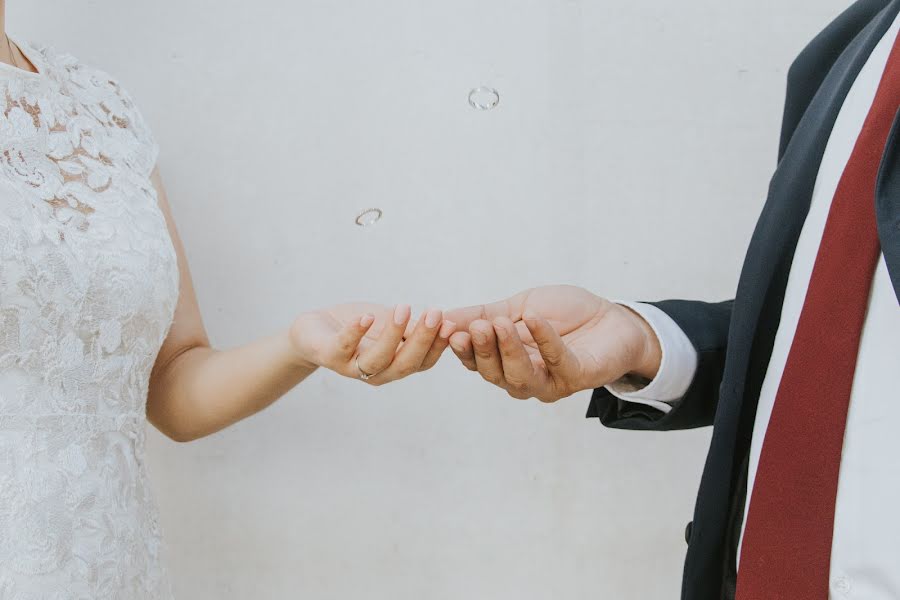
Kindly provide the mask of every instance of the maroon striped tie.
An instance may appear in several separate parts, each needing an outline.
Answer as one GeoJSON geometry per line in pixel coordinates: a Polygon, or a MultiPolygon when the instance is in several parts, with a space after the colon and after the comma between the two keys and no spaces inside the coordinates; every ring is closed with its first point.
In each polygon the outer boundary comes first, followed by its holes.
{"type": "Polygon", "coordinates": [[[878,168],[894,118],[900,106],[900,42],[895,40],[882,80],[833,199],[800,317],[765,435],[747,517],[737,581],[737,600],[827,600],[829,595],[829,573],[836,497],[844,434],[859,345],[875,268],[880,253],[875,214],[875,191],[878,168]]]}

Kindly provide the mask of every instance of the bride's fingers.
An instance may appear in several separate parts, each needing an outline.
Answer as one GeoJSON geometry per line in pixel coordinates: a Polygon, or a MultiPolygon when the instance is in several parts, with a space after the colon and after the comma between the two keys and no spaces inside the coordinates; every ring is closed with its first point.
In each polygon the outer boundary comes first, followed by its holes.
{"type": "Polygon", "coordinates": [[[421,372],[429,369],[437,363],[443,353],[449,345],[449,340],[456,330],[456,325],[453,321],[444,320],[439,331],[437,336],[419,368],[421,372]]]}
{"type": "Polygon", "coordinates": [[[374,376],[388,368],[394,359],[398,346],[402,340],[411,314],[410,305],[399,305],[394,310],[393,317],[390,322],[385,324],[384,328],[377,339],[368,348],[361,350],[356,362],[359,368],[366,373],[374,376]]]}
{"type": "Polygon", "coordinates": [[[403,337],[404,340],[408,339],[413,333],[417,325],[417,323],[411,319],[410,319],[407,324],[403,337]]]}
{"type": "Polygon", "coordinates": [[[412,333],[400,347],[389,366],[372,378],[369,382],[374,385],[379,385],[403,378],[418,371],[435,340],[442,322],[442,312],[438,310],[428,310],[421,317],[414,328],[412,333]]]}
{"type": "Polygon", "coordinates": [[[346,324],[338,333],[335,346],[337,355],[337,363],[346,362],[351,360],[355,355],[359,346],[366,334],[372,327],[375,321],[375,315],[368,313],[363,315],[358,319],[346,324]]]}

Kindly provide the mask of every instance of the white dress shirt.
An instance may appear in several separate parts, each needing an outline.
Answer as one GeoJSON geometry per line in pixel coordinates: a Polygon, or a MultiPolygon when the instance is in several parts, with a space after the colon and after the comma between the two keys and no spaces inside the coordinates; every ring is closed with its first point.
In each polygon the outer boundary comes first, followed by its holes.
{"type": "MultiPolygon", "coordinates": [[[[900,364],[900,308],[882,254],[875,273],[854,376],[839,479],[831,560],[830,599],[900,599],[900,469],[894,461],[900,456],[900,435],[895,431],[900,420],[900,387],[896,375],[900,364]]],[[[791,267],[780,322],[760,396],[750,451],[748,489],[752,491],[765,433],[805,297],[833,196],[870,108],[900,26],[899,16],[874,50],[852,86],[832,130],[817,177],[810,208],[801,233],[791,267]]],[[[676,323],[657,307],[638,303],[623,303],[642,314],[660,338],[664,357],[657,377],[643,389],[629,390],[621,384],[609,386],[610,391],[622,400],[651,405],[665,411],[686,392],[694,376],[697,362],[696,351],[676,323]]],[[[747,507],[753,494],[748,492],[747,507]]]]}

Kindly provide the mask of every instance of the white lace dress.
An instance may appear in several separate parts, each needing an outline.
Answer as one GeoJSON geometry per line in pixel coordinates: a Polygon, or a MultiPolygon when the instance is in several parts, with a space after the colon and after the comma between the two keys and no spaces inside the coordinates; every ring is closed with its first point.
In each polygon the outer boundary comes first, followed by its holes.
{"type": "Polygon", "coordinates": [[[33,74],[4,65],[0,68],[0,600],[160,599],[172,597],[160,561],[160,537],[158,519],[144,464],[145,406],[151,369],[172,319],[178,291],[176,256],[149,177],[156,158],[156,146],[145,123],[127,93],[108,75],[48,49],[19,43],[40,73],[33,74]]]}

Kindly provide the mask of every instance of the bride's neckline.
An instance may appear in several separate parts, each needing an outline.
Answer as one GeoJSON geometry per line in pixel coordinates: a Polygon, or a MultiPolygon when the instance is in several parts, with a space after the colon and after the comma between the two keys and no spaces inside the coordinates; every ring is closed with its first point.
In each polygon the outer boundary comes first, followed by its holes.
{"type": "Polygon", "coordinates": [[[17,47],[19,51],[31,64],[36,71],[32,71],[15,66],[5,62],[0,61],[0,72],[26,77],[38,78],[42,77],[43,73],[41,66],[40,61],[35,59],[28,44],[22,43],[14,36],[8,36],[10,41],[17,47]]]}

